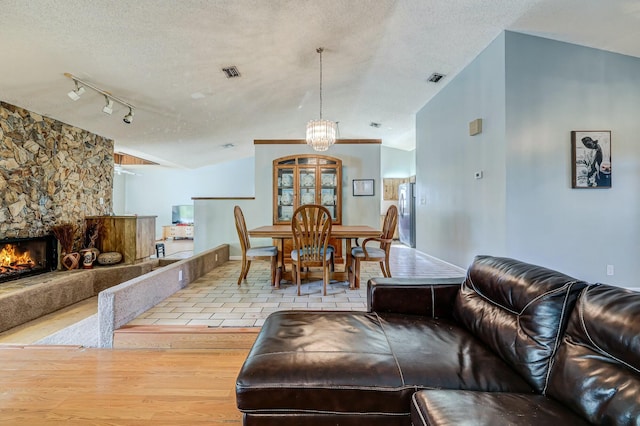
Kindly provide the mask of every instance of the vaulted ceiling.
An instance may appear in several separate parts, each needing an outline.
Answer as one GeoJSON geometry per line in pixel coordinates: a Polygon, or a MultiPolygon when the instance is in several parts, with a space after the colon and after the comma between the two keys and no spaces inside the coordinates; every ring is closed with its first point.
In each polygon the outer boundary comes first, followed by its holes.
{"type": "Polygon", "coordinates": [[[323,46],[323,117],[338,121],[341,138],[380,138],[386,146],[409,150],[415,148],[415,113],[504,30],[513,30],[640,57],[640,2],[633,0],[171,0],[99,1],[73,0],[0,0],[0,99],[115,140],[116,150],[172,167],[195,168],[253,155],[253,139],[304,139],[305,122],[319,117],[319,58],[315,48],[323,46]],[[72,74],[136,106],[132,124],[122,123],[128,109],[116,103],[113,115],[103,114],[104,96],[89,90],[75,103],[65,95],[75,86],[63,73],[72,74]],[[239,69],[240,78],[227,78],[221,69],[233,65],[239,69]],[[437,84],[426,81],[434,71],[447,76],[437,84]]]}

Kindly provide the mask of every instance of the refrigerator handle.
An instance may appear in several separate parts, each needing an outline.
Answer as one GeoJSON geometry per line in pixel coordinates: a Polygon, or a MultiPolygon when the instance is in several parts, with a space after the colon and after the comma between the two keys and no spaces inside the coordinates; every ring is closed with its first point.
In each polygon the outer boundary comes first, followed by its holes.
{"type": "Polygon", "coordinates": [[[399,199],[400,215],[403,216],[404,216],[405,206],[405,198],[404,193],[403,191],[400,195],[399,199]]]}

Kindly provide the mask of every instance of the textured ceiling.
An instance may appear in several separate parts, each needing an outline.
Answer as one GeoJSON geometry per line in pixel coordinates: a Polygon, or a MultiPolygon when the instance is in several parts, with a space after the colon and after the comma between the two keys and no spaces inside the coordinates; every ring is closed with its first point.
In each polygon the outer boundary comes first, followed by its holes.
{"type": "Polygon", "coordinates": [[[338,122],[341,138],[380,138],[386,146],[412,150],[415,145],[414,114],[505,29],[528,33],[640,57],[640,1],[634,0],[147,0],[0,0],[0,99],[116,140],[116,150],[171,166],[193,168],[253,155],[253,139],[303,139],[306,122],[319,116],[319,69],[317,47],[324,47],[323,117],[338,122]],[[127,125],[121,121],[127,110],[117,103],[112,117],[101,112],[105,99],[90,90],[75,103],[65,95],[74,85],[63,73],[69,72],[137,106],[133,124],[127,125]],[[220,68],[236,64],[242,77],[228,80],[220,68]],[[448,75],[438,85],[426,81],[433,71],[448,75]],[[380,129],[369,126],[371,122],[381,123],[380,129]]]}

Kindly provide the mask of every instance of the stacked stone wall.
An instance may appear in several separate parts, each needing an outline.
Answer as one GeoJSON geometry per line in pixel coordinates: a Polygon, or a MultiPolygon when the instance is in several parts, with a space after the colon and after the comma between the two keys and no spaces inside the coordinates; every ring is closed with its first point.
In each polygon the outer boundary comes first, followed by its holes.
{"type": "Polygon", "coordinates": [[[49,234],[52,226],[65,222],[72,222],[82,226],[85,216],[109,214],[112,210],[112,196],[114,165],[113,154],[114,144],[112,140],[64,123],[0,101],[0,238],[33,237],[49,234]]]}

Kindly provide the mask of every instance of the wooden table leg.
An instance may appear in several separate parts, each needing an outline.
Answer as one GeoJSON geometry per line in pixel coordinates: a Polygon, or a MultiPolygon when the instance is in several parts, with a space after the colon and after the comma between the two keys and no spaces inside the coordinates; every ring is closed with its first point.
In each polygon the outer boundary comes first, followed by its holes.
{"type": "Polygon", "coordinates": [[[277,272],[276,276],[278,280],[278,289],[279,287],[279,280],[285,279],[285,275],[286,269],[283,250],[284,244],[284,239],[280,238],[271,238],[278,251],[277,261],[278,263],[277,272]]]}
{"type": "Polygon", "coordinates": [[[350,277],[350,271],[352,259],[351,256],[351,238],[346,238],[345,241],[346,250],[345,263],[345,271],[347,279],[349,283],[349,287],[350,289],[354,289],[351,282],[350,277]]]}

